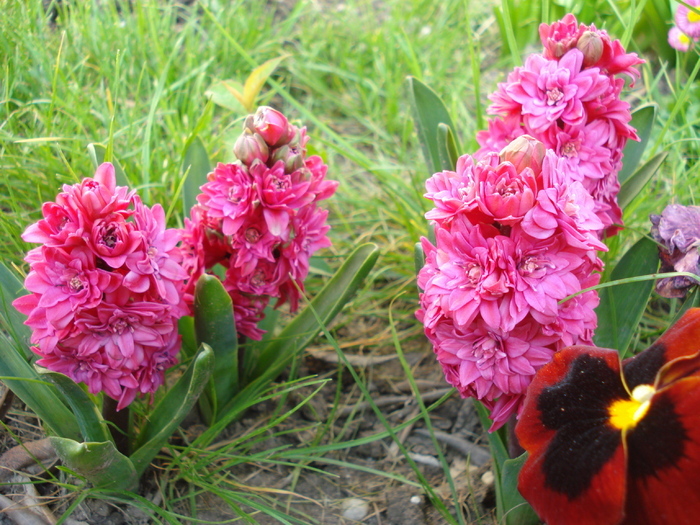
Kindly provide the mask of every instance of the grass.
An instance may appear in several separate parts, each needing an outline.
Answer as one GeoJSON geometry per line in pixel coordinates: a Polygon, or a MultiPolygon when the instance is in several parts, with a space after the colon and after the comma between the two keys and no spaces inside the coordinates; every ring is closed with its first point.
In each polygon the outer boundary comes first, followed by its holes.
{"type": "MultiPolygon", "coordinates": [[[[0,260],[20,268],[28,246],[19,237],[24,228],[39,217],[40,203],[53,199],[61,184],[71,184],[94,173],[86,145],[97,142],[107,145],[107,158],[118,158],[131,184],[149,204],[179,200],[181,158],[189,138],[197,133],[213,161],[228,161],[245,113],[209,104],[205,93],[215,80],[244,80],[255,66],[275,57],[287,55],[260,96],[260,104],[272,104],[309,127],[311,149],[329,163],[329,177],[341,181],[337,195],[330,201],[333,245],[328,260],[348,254],[356,242],[369,240],[381,245],[382,255],[369,283],[346,311],[345,325],[361,315],[406,328],[404,340],[387,335],[384,346],[400,349],[409,339],[419,337],[420,329],[413,317],[417,296],[414,280],[413,245],[428,230],[423,215],[429,204],[422,198],[425,170],[407,102],[405,76],[412,75],[432,86],[443,97],[455,122],[463,153],[475,150],[474,133],[483,126],[486,96],[512,66],[512,53],[500,54],[500,35],[489,4],[465,0],[309,0],[293,1],[203,0],[188,7],[164,0],[139,2],[105,1],[53,3],[58,15],[55,24],[49,23],[40,0],[0,0],[0,210],[0,260]]],[[[312,461],[331,461],[328,452],[361,443],[332,439],[328,445],[320,442],[328,428],[314,427],[318,439],[302,451],[274,450],[252,453],[252,445],[274,427],[271,421],[262,422],[262,431],[205,454],[209,466],[193,459],[206,453],[195,444],[173,445],[161,480],[165,503],[161,507],[126,494],[120,499],[173,523],[195,508],[192,503],[201,493],[215,493],[246,521],[254,520],[252,512],[265,512],[291,523],[306,523],[303,516],[290,515],[273,504],[283,494],[261,493],[238,486],[225,473],[234,465],[257,462],[292,463],[308,468],[312,461]]],[[[672,201],[693,204],[698,180],[697,87],[692,79],[693,55],[681,57],[676,70],[665,62],[645,64],[643,77],[632,97],[633,103],[654,102],[659,105],[659,123],[652,138],[653,149],[672,152],[658,176],[625,211],[628,228],[612,246],[610,264],[639,235],[648,231],[647,217],[672,201]]],[[[666,321],[666,306],[647,316],[650,334],[666,321]]],[[[620,16],[641,16],[640,4],[631,3],[620,16]]],[[[182,217],[175,205],[170,226],[180,226],[182,217]]],[[[89,489],[79,489],[77,499],[94,495],[89,489]]],[[[387,421],[383,438],[397,432],[387,421]]],[[[539,12],[549,12],[549,2],[544,2],[539,12]]],[[[355,377],[362,390],[367,379],[355,377]]],[[[466,516],[448,518],[465,524],[466,516]]]]}

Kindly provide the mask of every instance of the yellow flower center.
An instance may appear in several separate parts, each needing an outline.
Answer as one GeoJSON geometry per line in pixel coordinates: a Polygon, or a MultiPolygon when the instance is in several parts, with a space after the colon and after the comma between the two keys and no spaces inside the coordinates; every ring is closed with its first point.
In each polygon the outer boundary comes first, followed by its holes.
{"type": "Polygon", "coordinates": [[[690,44],[690,39],[687,35],[683,34],[682,33],[679,37],[679,39],[680,43],[686,45],[690,44]]]}
{"type": "Polygon", "coordinates": [[[687,18],[690,23],[696,23],[700,21],[700,15],[696,13],[693,11],[689,10],[688,13],[687,18]]]}
{"type": "Polygon", "coordinates": [[[624,399],[616,401],[609,407],[608,411],[610,418],[610,424],[615,428],[621,430],[628,430],[632,428],[644,417],[648,410],[651,398],[656,391],[652,385],[645,384],[636,386],[630,399],[624,399]]]}

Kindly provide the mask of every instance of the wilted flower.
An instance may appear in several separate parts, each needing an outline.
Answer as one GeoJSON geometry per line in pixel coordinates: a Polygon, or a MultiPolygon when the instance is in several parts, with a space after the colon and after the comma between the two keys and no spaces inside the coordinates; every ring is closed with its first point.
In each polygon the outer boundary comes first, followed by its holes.
{"type": "Polygon", "coordinates": [[[151,393],[162,384],[165,369],[175,364],[180,345],[176,321],[187,312],[181,303],[186,271],[180,266],[179,231],[165,228],[165,213],[159,204],[151,208],[144,205],[135,193],[117,185],[113,165],[106,163],[98,167],[95,176],[72,186],[65,185],[54,203],[45,203],[42,208],[44,218],[27,228],[23,235],[25,241],[44,244],[29,252],[25,260],[31,265],[24,285],[31,294],[19,298],[12,304],[28,317],[26,323],[32,330],[32,350],[40,356],[36,364],[67,375],[77,382],[85,382],[91,393],[104,392],[118,402],[118,409],[125,407],[140,393],[151,393]]]}
{"type": "Polygon", "coordinates": [[[529,454],[520,474],[518,489],[548,525],[690,525],[696,523],[700,505],[698,490],[700,483],[700,347],[700,309],[692,309],[645,352],[620,363],[616,350],[579,346],[568,347],[554,355],[553,360],[538,371],[529,388],[516,430],[518,440],[529,454]]]}
{"type": "MultiPolygon", "coordinates": [[[[700,276],[700,207],[671,204],[665,208],[661,215],[651,215],[650,219],[652,223],[651,234],[653,238],[659,245],[659,256],[661,260],[661,272],[688,272],[700,276]]],[[[689,288],[700,283],[700,279],[696,280],[685,276],[678,276],[659,279],[656,284],[656,290],[661,296],[672,298],[685,296],[689,288]]]]}
{"type": "Polygon", "coordinates": [[[232,297],[237,331],[240,335],[259,340],[264,332],[256,327],[271,297],[276,299],[276,308],[287,302],[292,310],[296,310],[304,280],[309,271],[309,256],[320,248],[331,246],[326,234],[330,228],[325,224],[328,212],[318,207],[317,202],[332,196],[338,183],[325,179],[327,168],[319,156],[306,156],[306,130],[292,125],[280,112],[268,107],[262,107],[245,121],[243,132],[233,147],[238,161],[231,164],[219,164],[209,176],[186,223],[182,247],[186,257],[186,265],[194,271],[186,289],[186,299],[191,305],[195,279],[219,263],[226,269],[223,285],[232,297]]]}

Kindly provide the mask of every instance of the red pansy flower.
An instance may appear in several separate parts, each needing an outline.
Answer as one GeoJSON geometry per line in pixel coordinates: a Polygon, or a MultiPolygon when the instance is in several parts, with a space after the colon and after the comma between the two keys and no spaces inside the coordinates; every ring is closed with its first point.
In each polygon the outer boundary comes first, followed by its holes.
{"type": "Polygon", "coordinates": [[[519,490],[548,525],[689,525],[697,523],[700,512],[700,308],[689,311],[653,345],[641,353],[620,363],[617,351],[585,346],[573,346],[558,352],[550,363],[541,368],[530,386],[516,430],[518,440],[530,454],[519,476],[519,490]]]}

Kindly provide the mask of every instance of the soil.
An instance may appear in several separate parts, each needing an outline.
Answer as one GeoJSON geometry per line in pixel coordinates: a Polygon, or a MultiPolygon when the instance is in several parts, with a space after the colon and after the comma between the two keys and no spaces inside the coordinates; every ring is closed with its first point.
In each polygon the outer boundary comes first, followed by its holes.
{"type": "MultiPolygon", "coordinates": [[[[386,476],[358,470],[363,467],[416,482],[418,476],[390,437],[331,452],[302,469],[268,463],[247,463],[230,470],[231,478],[251,492],[263,491],[278,502],[279,509],[311,524],[436,525],[447,522],[421,488],[402,483],[386,476]],[[344,464],[329,464],[324,459],[344,464]]],[[[308,350],[298,368],[297,377],[314,376],[331,379],[305,405],[282,422],[267,439],[261,440],[249,452],[254,453],[282,446],[306,447],[315,439],[317,430],[329,419],[340,382],[340,401],[333,421],[318,445],[342,442],[374,435],[386,430],[380,420],[367,404],[348,370],[338,366],[335,351],[318,345],[308,350]]],[[[454,392],[444,403],[430,413],[430,419],[454,481],[457,498],[469,523],[494,523],[493,477],[486,439],[471,400],[463,400],[454,392]]],[[[393,348],[377,345],[369,352],[360,345],[344,350],[392,428],[421,413],[393,348]]],[[[30,457],[27,466],[14,464],[3,455],[0,464],[13,468],[0,492],[21,507],[29,507],[18,520],[0,512],[0,523],[50,523],[62,516],[76,495],[51,483],[30,457]],[[36,516],[38,507],[46,513],[36,521],[21,521],[36,516]],[[26,495],[28,487],[35,493],[26,495]]],[[[455,501],[424,421],[420,420],[396,433],[420,472],[453,515],[455,501]]],[[[403,347],[425,404],[429,405],[450,391],[428,343],[416,337],[403,347]]],[[[136,508],[89,499],[76,507],[65,524],[144,525],[155,522],[136,508]]],[[[0,444],[4,452],[19,443],[30,444],[44,437],[36,419],[16,399],[4,420],[8,430],[0,435],[0,444]]],[[[221,435],[222,440],[235,438],[258,426],[279,408],[277,399],[255,406],[221,435]]],[[[213,523],[221,523],[237,518],[229,506],[212,494],[205,493],[196,499],[196,518],[213,523]]],[[[144,475],[139,494],[160,506],[162,499],[155,468],[144,475]]],[[[343,327],[341,331],[358,333],[361,329],[364,339],[375,340],[384,328],[377,323],[358,320],[357,326],[343,327]]],[[[314,392],[312,387],[303,387],[287,397],[284,408],[290,410],[314,392]]],[[[38,447],[31,455],[54,467],[52,472],[58,476],[55,455],[38,447]]],[[[244,508],[261,525],[281,523],[278,519],[244,508]]],[[[186,435],[200,432],[202,428],[194,415],[184,426],[186,435]]],[[[176,508],[182,515],[192,515],[191,507],[176,508]]]]}

